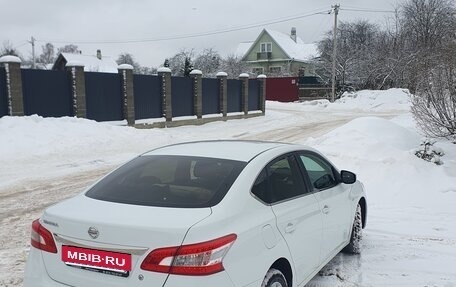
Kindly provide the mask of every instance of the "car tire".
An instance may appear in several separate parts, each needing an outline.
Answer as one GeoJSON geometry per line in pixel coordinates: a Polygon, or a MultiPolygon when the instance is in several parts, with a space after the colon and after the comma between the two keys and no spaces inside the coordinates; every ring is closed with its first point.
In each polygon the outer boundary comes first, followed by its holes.
{"type": "Polygon", "coordinates": [[[361,250],[360,251],[360,247],[362,236],[362,212],[361,207],[358,203],[356,210],[351,235],[349,244],[343,249],[343,252],[347,253],[356,254],[360,254],[361,250]]]}
{"type": "Polygon", "coordinates": [[[287,281],[285,277],[281,271],[273,268],[269,269],[265,276],[262,284],[261,287],[288,287],[287,281]]]}

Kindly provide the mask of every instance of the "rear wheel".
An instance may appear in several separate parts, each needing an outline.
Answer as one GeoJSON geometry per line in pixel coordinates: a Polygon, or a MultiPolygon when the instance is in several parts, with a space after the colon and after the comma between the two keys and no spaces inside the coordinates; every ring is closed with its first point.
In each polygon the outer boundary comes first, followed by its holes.
{"type": "Polygon", "coordinates": [[[360,247],[360,245],[362,237],[362,212],[360,204],[358,204],[357,207],[354,220],[351,234],[350,243],[345,247],[343,251],[347,253],[358,254],[361,252],[360,247]]]}
{"type": "Polygon", "coordinates": [[[266,275],[261,286],[262,287],[288,287],[287,281],[286,281],[285,277],[281,271],[273,268],[270,268],[266,275]]]}

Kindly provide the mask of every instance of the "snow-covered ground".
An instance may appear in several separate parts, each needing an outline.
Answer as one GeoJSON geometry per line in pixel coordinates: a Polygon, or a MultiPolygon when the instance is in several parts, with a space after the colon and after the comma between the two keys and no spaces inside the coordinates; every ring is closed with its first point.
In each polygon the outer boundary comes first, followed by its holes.
{"type": "Polygon", "coordinates": [[[411,151],[419,146],[421,137],[409,113],[408,92],[400,89],[384,91],[363,91],[345,96],[337,102],[317,101],[305,103],[283,103],[267,102],[267,116],[249,119],[165,129],[140,130],[74,118],[43,118],[36,116],[16,118],[4,117],[0,119],[0,286],[21,286],[25,261],[29,243],[29,228],[31,221],[39,216],[45,207],[80,192],[100,176],[137,154],[162,145],[191,140],[216,139],[249,139],[276,140],[307,144],[324,152],[340,168],[354,171],[364,183],[368,193],[368,224],[364,234],[362,254],[358,256],[338,255],[307,286],[456,286],[456,210],[453,206],[456,202],[456,145],[440,140],[436,145],[444,150],[443,165],[439,166],[420,160],[411,151]]]}

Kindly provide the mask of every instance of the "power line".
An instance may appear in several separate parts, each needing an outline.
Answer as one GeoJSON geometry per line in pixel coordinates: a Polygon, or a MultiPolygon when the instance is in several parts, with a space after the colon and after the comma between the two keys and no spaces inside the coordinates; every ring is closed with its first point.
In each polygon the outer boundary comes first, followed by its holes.
{"type": "Polygon", "coordinates": [[[340,8],[340,10],[348,11],[363,12],[383,13],[395,13],[395,11],[389,10],[376,10],[372,9],[354,8],[340,8]]]}
{"type": "Polygon", "coordinates": [[[14,48],[17,49],[29,43],[27,42],[29,41],[22,41],[24,42],[20,42],[20,44],[15,45],[14,48]]]}
{"type": "Polygon", "coordinates": [[[174,40],[200,37],[221,34],[238,31],[244,30],[275,24],[281,23],[313,16],[318,15],[326,14],[330,14],[331,10],[320,10],[320,11],[312,13],[294,15],[265,22],[261,22],[252,24],[231,27],[223,29],[204,32],[198,33],[179,35],[167,37],[162,37],[142,39],[122,40],[87,41],[69,41],[59,40],[39,39],[36,41],[43,42],[64,43],[87,44],[117,44],[136,43],[153,42],[174,40]]]}

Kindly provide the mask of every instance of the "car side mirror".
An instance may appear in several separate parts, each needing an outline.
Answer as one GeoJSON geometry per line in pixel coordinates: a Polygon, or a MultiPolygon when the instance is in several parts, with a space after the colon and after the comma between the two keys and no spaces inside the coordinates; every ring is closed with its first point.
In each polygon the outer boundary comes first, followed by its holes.
{"type": "Polygon", "coordinates": [[[356,182],[356,174],[353,173],[349,171],[343,170],[340,173],[341,177],[341,181],[346,184],[352,184],[356,182]]]}

